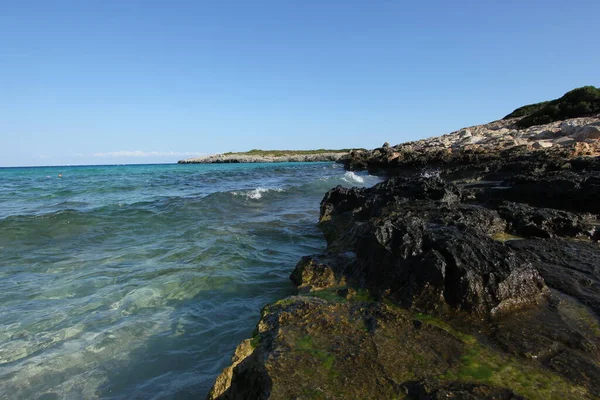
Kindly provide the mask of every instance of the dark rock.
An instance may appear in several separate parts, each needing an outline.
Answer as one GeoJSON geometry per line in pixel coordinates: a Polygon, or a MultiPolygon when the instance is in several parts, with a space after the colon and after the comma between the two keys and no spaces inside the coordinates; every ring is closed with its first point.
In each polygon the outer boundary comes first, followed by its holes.
{"type": "Polygon", "coordinates": [[[590,222],[591,217],[585,217],[572,213],[564,211],[546,208],[539,208],[517,203],[505,202],[497,209],[500,216],[509,222],[508,231],[520,236],[529,237],[551,238],[556,236],[571,237],[589,237],[592,226],[590,222]]]}
{"type": "Polygon", "coordinates": [[[564,351],[549,359],[549,366],[563,375],[569,378],[573,381],[591,387],[592,394],[597,397],[600,397],[600,368],[596,362],[571,351],[564,351]]]}
{"type": "Polygon", "coordinates": [[[574,297],[591,308],[600,316],[600,248],[597,243],[559,239],[532,239],[530,240],[520,240],[507,242],[508,246],[515,250],[518,254],[532,264],[540,273],[548,286],[574,297]]]}
{"type": "Polygon", "coordinates": [[[350,299],[356,295],[356,290],[355,290],[352,288],[348,287],[344,287],[344,288],[337,290],[336,293],[340,296],[346,299],[350,299]]]}
{"type": "Polygon", "coordinates": [[[327,193],[321,205],[321,228],[325,234],[329,250],[344,248],[355,251],[356,261],[352,267],[341,271],[348,279],[381,295],[385,294],[402,305],[430,311],[445,307],[477,314],[492,314],[526,306],[537,304],[544,292],[543,281],[536,270],[515,255],[511,249],[491,239],[488,235],[505,228],[497,214],[484,208],[458,204],[462,195],[459,188],[436,177],[410,179],[394,177],[369,189],[356,190],[337,188],[327,193]]]}
{"type": "Polygon", "coordinates": [[[600,241],[600,227],[596,227],[594,231],[592,232],[591,237],[592,240],[597,242],[600,241]]]}
{"type": "Polygon", "coordinates": [[[550,369],[554,370],[569,379],[589,388],[595,395],[600,395],[600,323],[591,311],[576,300],[557,291],[553,291],[547,306],[521,311],[513,315],[498,318],[491,323],[492,329],[489,333],[489,338],[498,344],[509,354],[513,354],[539,362],[550,369]],[[557,360],[565,360],[561,364],[557,360]],[[585,368],[579,367],[586,364],[585,368]]]}
{"type": "Polygon", "coordinates": [[[585,174],[568,171],[559,171],[551,173],[519,175],[509,179],[505,182],[506,190],[486,193],[493,197],[515,202],[526,203],[533,206],[580,212],[600,213],[600,172],[590,172],[585,174]]]}

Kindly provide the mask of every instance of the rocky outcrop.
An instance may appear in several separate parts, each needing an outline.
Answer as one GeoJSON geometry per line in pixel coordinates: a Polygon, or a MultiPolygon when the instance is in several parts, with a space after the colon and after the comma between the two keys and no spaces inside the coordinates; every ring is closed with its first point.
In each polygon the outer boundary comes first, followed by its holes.
{"type": "Polygon", "coordinates": [[[600,399],[600,174],[600,159],[595,135],[598,117],[564,121],[513,132],[514,120],[499,121],[430,140],[350,154],[344,161],[348,169],[367,169],[388,175],[389,179],[370,188],[333,188],[322,199],[318,225],[328,242],[325,253],[302,258],[290,276],[300,293],[264,308],[254,338],[238,347],[232,367],[224,371],[209,399],[306,399],[395,398],[418,399],[600,399]]]}
{"type": "MultiPolygon", "coordinates": [[[[312,296],[296,296],[285,299],[264,308],[252,344],[252,352],[239,363],[237,359],[230,379],[228,369],[216,381],[230,380],[227,390],[211,393],[208,399],[322,399],[518,399],[527,398],[550,399],[578,399],[593,398],[598,395],[597,373],[597,343],[589,340],[591,328],[583,323],[571,326],[577,319],[563,309],[576,305],[567,300],[558,303],[558,311],[550,316],[536,317],[524,313],[517,322],[498,320],[491,328],[461,326],[424,314],[414,313],[400,307],[357,296],[347,300],[332,291],[321,291],[312,296]],[[551,369],[546,365],[572,365],[576,361],[589,368],[581,377],[560,367],[551,369]],[[596,354],[592,357],[570,347],[577,340],[596,354]],[[552,329],[540,329],[536,324],[552,321],[552,329]],[[519,350],[526,353],[520,356],[510,352],[519,350]],[[489,345],[490,337],[498,344],[489,345]],[[562,336],[556,337],[555,330],[559,330],[562,336]]],[[[237,354],[246,350],[235,350],[237,354]]]]}
{"type": "Polygon", "coordinates": [[[357,258],[351,266],[344,265],[338,272],[356,285],[367,288],[373,293],[387,296],[399,304],[428,312],[443,309],[467,312],[474,315],[484,315],[502,312],[532,304],[537,304],[545,291],[545,286],[538,272],[509,248],[492,239],[493,234],[505,229],[504,223],[497,213],[468,203],[462,203],[463,191],[453,184],[447,184],[438,177],[412,179],[394,177],[369,189],[347,189],[339,187],[329,192],[321,204],[321,227],[331,248],[353,252],[357,258]]]}
{"type": "Polygon", "coordinates": [[[334,162],[339,160],[343,156],[347,155],[347,152],[333,152],[329,153],[301,154],[271,155],[256,155],[240,153],[224,154],[217,154],[203,157],[193,158],[177,161],[181,164],[193,164],[197,163],[201,164],[220,163],[263,163],[286,162],[326,162],[330,161],[334,162]]]}
{"type": "Polygon", "coordinates": [[[477,161],[481,164],[485,161],[488,173],[503,168],[511,168],[503,160],[507,157],[519,156],[542,160],[549,157],[569,159],[578,156],[589,156],[600,155],[600,115],[578,118],[530,127],[525,129],[518,128],[516,123],[519,119],[508,119],[462,129],[442,136],[405,143],[392,147],[387,145],[371,150],[354,150],[340,160],[348,170],[368,170],[373,173],[404,174],[415,172],[427,167],[432,169],[439,168],[447,169],[446,173],[458,172],[463,167],[477,161]]]}

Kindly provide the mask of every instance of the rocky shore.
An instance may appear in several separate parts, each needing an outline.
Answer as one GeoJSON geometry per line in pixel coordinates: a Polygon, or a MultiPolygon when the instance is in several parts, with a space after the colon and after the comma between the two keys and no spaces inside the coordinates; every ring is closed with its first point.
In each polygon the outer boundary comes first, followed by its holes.
{"type": "Polygon", "coordinates": [[[322,200],[318,225],[327,240],[326,253],[302,258],[290,276],[299,294],[266,306],[252,338],[239,344],[230,366],[218,377],[208,399],[600,399],[600,119],[598,115],[588,116],[519,129],[517,117],[464,129],[440,137],[367,151],[354,151],[340,161],[349,169],[388,175],[388,179],[370,188],[333,188],[322,200]]]}
{"type": "Polygon", "coordinates": [[[348,154],[347,152],[326,152],[328,153],[304,154],[287,154],[278,156],[276,155],[259,155],[239,153],[225,154],[217,154],[203,157],[186,159],[178,161],[179,164],[192,164],[197,163],[201,164],[220,163],[263,163],[286,162],[334,162],[339,160],[348,154]]]}

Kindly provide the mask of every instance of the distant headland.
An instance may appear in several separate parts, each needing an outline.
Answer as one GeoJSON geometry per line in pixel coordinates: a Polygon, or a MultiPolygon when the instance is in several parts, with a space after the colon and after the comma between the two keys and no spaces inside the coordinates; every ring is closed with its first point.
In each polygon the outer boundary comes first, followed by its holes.
{"type": "Polygon", "coordinates": [[[177,162],[181,164],[198,163],[204,164],[211,163],[250,163],[273,162],[316,162],[337,161],[343,156],[349,153],[352,149],[345,149],[333,150],[327,149],[305,150],[267,150],[253,149],[246,152],[232,152],[182,160],[177,162]]]}

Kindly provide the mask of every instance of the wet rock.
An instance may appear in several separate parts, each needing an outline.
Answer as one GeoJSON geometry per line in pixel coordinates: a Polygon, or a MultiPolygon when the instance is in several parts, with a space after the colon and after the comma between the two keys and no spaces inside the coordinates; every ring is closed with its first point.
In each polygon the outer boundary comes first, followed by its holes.
{"type": "Polygon", "coordinates": [[[580,212],[600,213],[600,171],[592,171],[585,173],[564,170],[555,172],[520,175],[510,178],[505,182],[506,189],[501,191],[488,191],[486,195],[503,200],[525,203],[533,206],[580,212]]]}
{"type": "Polygon", "coordinates": [[[362,285],[381,295],[386,295],[404,306],[430,311],[447,308],[482,315],[494,314],[537,304],[545,292],[543,280],[532,266],[518,257],[511,249],[491,239],[490,235],[505,228],[503,222],[495,212],[482,208],[458,203],[462,195],[459,188],[436,177],[411,179],[394,177],[369,189],[353,190],[338,188],[331,190],[325,197],[321,206],[322,214],[320,226],[325,234],[330,251],[344,247],[357,255],[354,264],[339,272],[358,285],[362,285]]]}
{"type": "Polygon", "coordinates": [[[578,384],[588,387],[594,396],[600,396],[600,323],[588,309],[576,300],[557,291],[553,291],[548,306],[523,311],[506,318],[499,318],[492,322],[492,329],[489,333],[489,338],[508,353],[532,360],[578,384]]]}
{"type": "Polygon", "coordinates": [[[298,288],[301,292],[319,290],[339,285],[339,283],[336,279],[333,269],[329,266],[321,262],[314,257],[308,256],[304,256],[296,266],[290,277],[292,281],[298,288]]]}
{"type": "MultiPolygon", "coordinates": [[[[233,373],[235,368],[249,356],[253,353],[254,349],[251,344],[251,340],[246,339],[237,347],[233,356],[231,365],[223,370],[223,372],[219,375],[207,398],[210,399],[223,398],[221,399],[230,398],[236,398],[234,397],[228,396],[227,392],[231,390],[233,373]]],[[[266,388],[260,388],[258,392],[264,392],[266,388]]],[[[237,375],[235,379],[239,379],[237,375]]]]}
{"type": "Polygon", "coordinates": [[[540,273],[548,286],[574,297],[592,309],[600,316],[600,248],[598,243],[560,239],[531,239],[529,240],[519,240],[508,242],[508,246],[516,251],[522,257],[530,262],[540,273]]]}
{"type": "Polygon", "coordinates": [[[520,400],[525,398],[517,395],[509,389],[494,387],[486,385],[462,382],[452,382],[442,385],[435,383],[423,381],[417,382],[409,382],[404,384],[403,387],[410,399],[419,400],[441,400],[452,399],[475,400],[520,400]]]}
{"type": "Polygon", "coordinates": [[[517,203],[505,202],[498,209],[499,215],[509,223],[507,230],[519,236],[530,237],[550,238],[555,236],[572,237],[590,237],[590,233],[592,226],[590,222],[591,216],[584,216],[564,211],[546,208],[539,208],[517,203]]]}
{"type": "Polygon", "coordinates": [[[474,334],[466,332],[443,320],[375,302],[355,301],[329,301],[315,297],[295,296],[280,301],[265,308],[259,322],[252,353],[235,367],[229,386],[218,399],[268,399],[323,398],[358,399],[424,398],[496,399],[545,398],[581,399],[593,398],[593,394],[586,387],[571,383],[557,372],[544,370],[544,366],[536,360],[520,360],[508,356],[500,349],[489,345],[474,334]]]}

